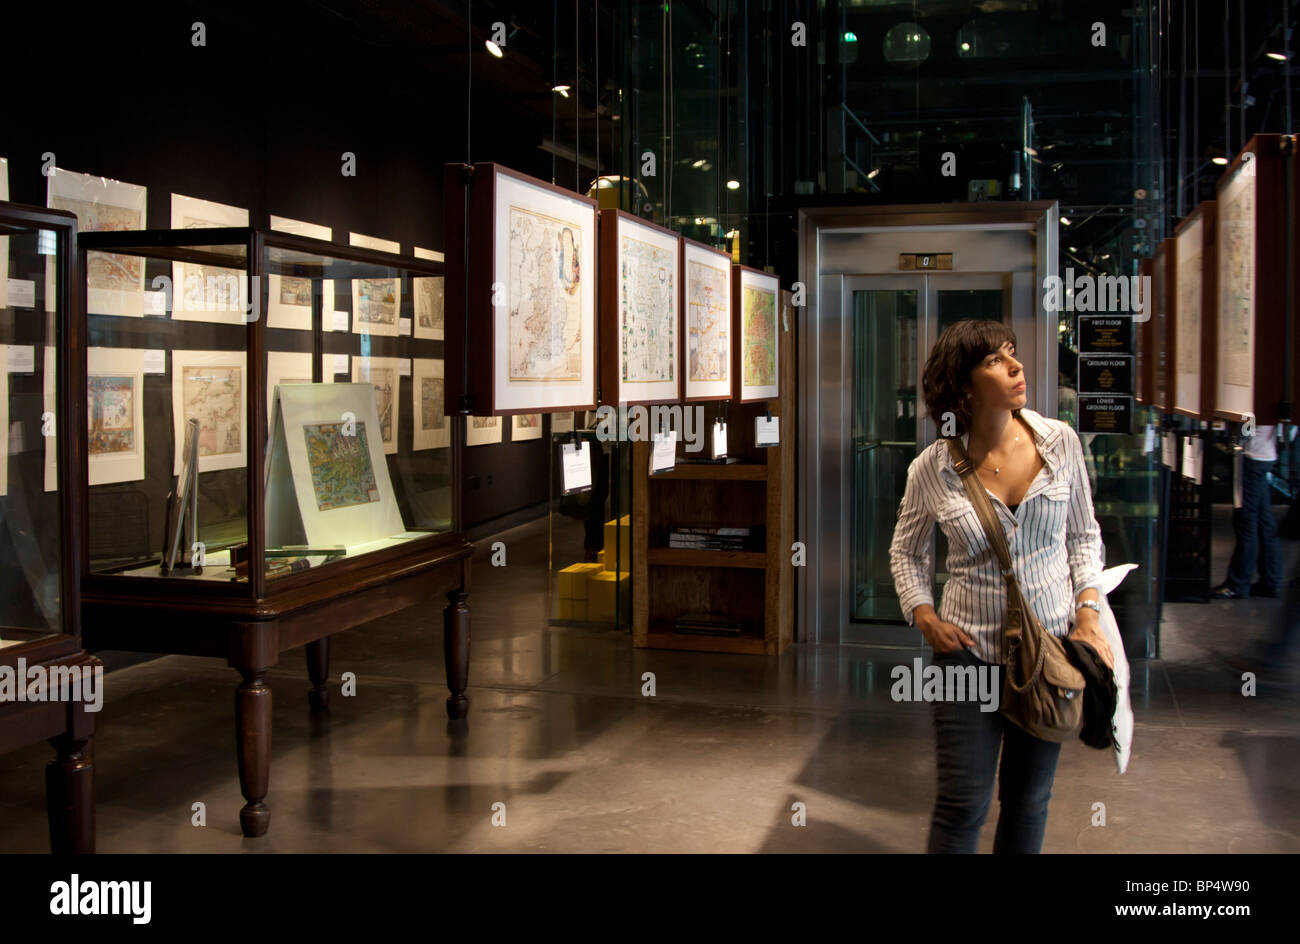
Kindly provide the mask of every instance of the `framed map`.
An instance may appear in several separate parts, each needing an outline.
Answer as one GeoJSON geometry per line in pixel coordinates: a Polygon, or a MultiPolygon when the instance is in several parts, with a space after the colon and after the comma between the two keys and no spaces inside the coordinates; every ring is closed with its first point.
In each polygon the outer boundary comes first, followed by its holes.
{"type": "Polygon", "coordinates": [[[1175,291],[1173,300],[1174,330],[1172,375],[1173,379],[1172,407],[1174,412],[1196,418],[1203,417],[1202,390],[1202,343],[1205,326],[1204,283],[1204,245],[1207,229],[1204,217],[1206,204],[1202,204],[1187,217],[1177,229],[1175,239],[1175,291]]]}
{"type": "Polygon", "coordinates": [[[746,266],[734,266],[733,271],[733,333],[737,340],[733,355],[733,365],[736,399],[740,402],[752,402],[779,397],[779,278],[746,266]]]}
{"type": "Polygon", "coordinates": [[[1219,390],[1218,402],[1221,407],[1241,416],[1254,409],[1254,336],[1256,280],[1257,174],[1248,173],[1257,163],[1252,161],[1238,167],[1221,187],[1216,201],[1218,210],[1217,240],[1218,250],[1218,312],[1217,374],[1219,390]]]}
{"type": "Polygon", "coordinates": [[[501,418],[496,416],[487,417],[469,416],[466,420],[466,446],[474,446],[500,443],[502,439],[502,429],[501,418]]]}
{"type": "MultiPolygon", "coordinates": [[[[268,288],[267,327],[310,331],[312,327],[312,284],[311,279],[270,274],[267,277],[268,288]]],[[[328,242],[332,240],[332,230],[328,227],[271,215],[270,228],[274,231],[290,233],[328,242]]],[[[334,308],[334,293],[333,280],[323,280],[321,286],[323,305],[323,322],[329,322],[334,308]]]]}
{"type": "MultiPolygon", "coordinates": [[[[243,325],[247,322],[249,298],[246,272],[242,269],[173,262],[172,319],[243,325]]],[[[171,229],[195,229],[249,226],[249,215],[246,209],[173,193],[171,197],[171,229]]]]}
{"type": "MultiPolygon", "coordinates": [[[[147,187],[55,168],[47,178],[47,204],[49,208],[70,211],[78,217],[78,232],[129,231],[146,229],[147,187]]],[[[111,253],[91,252],[86,255],[87,313],[139,317],[144,316],[145,261],[143,257],[111,253]]],[[[53,284],[53,256],[48,261],[47,283],[53,284]]]]}
{"type": "Polygon", "coordinates": [[[376,434],[385,454],[395,454],[398,449],[397,433],[400,409],[398,394],[400,382],[400,358],[356,356],[352,358],[352,382],[370,382],[374,390],[377,418],[376,434]]]}
{"type": "Polygon", "coordinates": [[[731,261],[729,255],[687,239],[682,239],[682,277],[681,308],[684,318],[683,341],[682,400],[691,401],[730,399],[733,394],[731,377],[732,359],[732,308],[731,261]]]}
{"type": "Polygon", "coordinates": [[[1153,261],[1152,274],[1152,302],[1151,306],[1153,375],[1152,404],[1160,412],[1172,412],[1168,398],[1168,325],[1167,318],[1169,303],[1168,287],[1174,243],[1172,239],[1165,239],[1158,247],[1153,261]]]}
{"type": "Polygon", "coordinates": [[[245,356],[244,351],[201,351],[173,350],[171,376],[173,404],[174,474],[179,475],[181,470],[185,420],[193,418],[199,422],[199,473],[245,467],[247,454],[245,356]]]}
{"type": "MultiPolygon", "coordinates": [[[[399,334],[399,321],[401,309],[401,281],[398,277],[386,278],[369,278],[352,280],[352,329],[353,333],[397,337],[399,334]]],[[[397,254],[400,250],[400,243],[355,233],[349,233],[350,245],[397,254]]]]}
{"type": "Polygon", "coordinates": [[[414,358],[412,378],[412,411],[414,430],[413,450],[444,448],[450,447],[450,422],[445,413],[445,386],[443,361],[439,359],[414,358]]]}
{"type": "Polygon", "coordinates": [[[98,485],[144,479],[144,424],[143,351],[136,349],[114,349],[93,347],[88,349],[87,402],[87,444],[89,485],[98,485]]]}
{"type": "MultiPolygon", "coordinates": [[[[414,300],[414,313],[413,334],[416,339],[444,340],[445,286],[445,277],[413,277],[411,281],[414,300]]],[[[414,247],[413,255],[418,258],[442,262],[444,255],[440,252],[414,247]]]]}
{"type": "MultiPolygon", "coordinates": [[[[267,376],[266,384],[268,408],[268,422],[271,418],[276,386],[280,385],[312,383],[312,354],[304,352],[291,352],[269,351],[267,355],[267,376]]],[[[323,355],[323,364],[332,359],[332,355],[323,355]]]]}
{"type": "Polygon", "coordinates": [[[470,315],[451,319],[445,325],[450,348],[469,351],[468,367],[457,358],[447,362],[449,388],[470,395],[480,416],[595,408],[596,382],[596,201],[494,164],[478,164],[468,184],[455,168],[448,169],[444,227],[447,251],[445,308],[470,315]],[[466,228],[470,230],[468,261],[465,256],[466,228]],[[463,195],[469,189],[468,216],[463,195]]]}
{"type": "Polygon", "coordinates": [[[613,347],[602,350],[601,365],[602,400],[609,403],[640,404],[678,401],[680,394],[680,238],[676,233],[648,223],[622,211],[610,209],[600,213],[600,284],[601,336],[613,347]]]}
{"type": "Polygon", "coordinates": [[[542,414],[513,414],[512,419],[512,441],[516,442],[541,439],[542,433],[542,414]]]}

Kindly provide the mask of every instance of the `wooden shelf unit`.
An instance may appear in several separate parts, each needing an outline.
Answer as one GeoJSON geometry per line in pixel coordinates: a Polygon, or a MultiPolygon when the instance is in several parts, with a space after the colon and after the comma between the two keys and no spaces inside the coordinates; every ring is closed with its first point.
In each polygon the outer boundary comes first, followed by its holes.
{"type": "Polygon", "coordinates": [[[766,655],[780,655],[794,639],[793,570],[795,410],[793,364],[794,311],[788,292],[783,292],[779,354],[780,398],[760,403],[705,402],[706,450],[714,417],[721,415],[727,421],[729,453],[741,461],[729,464],[684,463],[691,456],[679,445],[677,465],[672,471],[649,475],[650,444],[634,442],[632,511],[633,635],[635,647],[766,655]],[[697,524],[763,529],[763,549],[746,551],[673,548],[666,546],[671,527],[697,524]],[[739,637],[677,632],[675,620],[687,615],[705,615],[738,619],[745,625],[739,637]],[[769,412],[780,419],[780,446],[764,448],[754,446],[755,418],[769,412]]]}

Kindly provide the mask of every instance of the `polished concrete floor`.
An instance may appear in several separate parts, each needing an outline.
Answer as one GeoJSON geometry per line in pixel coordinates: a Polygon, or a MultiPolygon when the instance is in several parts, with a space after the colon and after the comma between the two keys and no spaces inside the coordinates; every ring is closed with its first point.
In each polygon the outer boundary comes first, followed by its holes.
{"type": "MultiPolygon", "coordinates": [[[[439,610],[410,611],[334,637],[332,710],[325,717],[308,713],[304,661],[294,652],[271,675],[275,701],[270,833],[258,841],[241,838],[233,739],[235,673],[216,660],[168,656],[110,672],[96,743],[98,842],[100,852],[675,852],[922,852],[933,795],[933,746],[928,708],[889,700],[889,669],[921,651],[796,646],[781,659],[635,650],[622,632],[548,628],[543,619],[548,531],[541,521],[506,532],[507,567],[490,567],[487,541],[480,543],[474,574],[470,718],[464,727],[447,724],[439,610]],[[356,673],[356,696],[339,697],[336,681],[343,672],[356,673]],[[657,696],[643,697],[641,675],[655,672],[657,696]],[[790,824],[795,803],[806,809],[806,827],[790,824]],[[193,826],[195,803],[205,804],[206,826],[193,826]]],[[[1057,771],[1045,852],[1300,852],[1300,697],[1292,683],[1265,682],[1255,698],[1241,695],[1240,671],[1228,658],[1268,632],[1278,600],[1167,606],[1162,659],[1134,667],[1135,746],[1129,773],[1118,777],[1109,754],[1067,744],[1057,771]],[[1092,825],[1098,802],[1105,806],[1106,825],[1092,825]]],[[[43,745],[0,757],[0,852],[46,851],[42,768],[53,752],[43,745]]]]}

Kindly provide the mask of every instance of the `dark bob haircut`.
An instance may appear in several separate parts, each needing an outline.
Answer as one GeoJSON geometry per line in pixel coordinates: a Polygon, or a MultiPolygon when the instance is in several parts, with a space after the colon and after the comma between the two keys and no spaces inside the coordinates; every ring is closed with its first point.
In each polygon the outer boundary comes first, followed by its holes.
{"type": "Polygon", "coordinates": [[[969,383],[972,371],[988,356],[1000,350],[1005,343],[1016,347],[1016,337],[1008,327],[996,320],[964,319],[951,325],[940,334],[925,365],[922,380],[923,395],[928,414],[942,430],[945,413],[955,416],[956,434],[961,435],[970,428],[971,414],[963,387],[969,383]]]}

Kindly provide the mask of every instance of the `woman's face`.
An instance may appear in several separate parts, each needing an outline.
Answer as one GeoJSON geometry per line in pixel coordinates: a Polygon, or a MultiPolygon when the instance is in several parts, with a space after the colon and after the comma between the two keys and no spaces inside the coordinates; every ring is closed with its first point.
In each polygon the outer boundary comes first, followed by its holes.
{"type": "Polygon", "coordinates": [[[983,362],[972,370],[969,384],[964,388],[970,395],[971,410],[1014,410],[1022,408],[1027,403],[1027,388],[1022,364],[1016,359],[1014,346],[1008,341],[997,351],[988,355],[983,362]]]}

